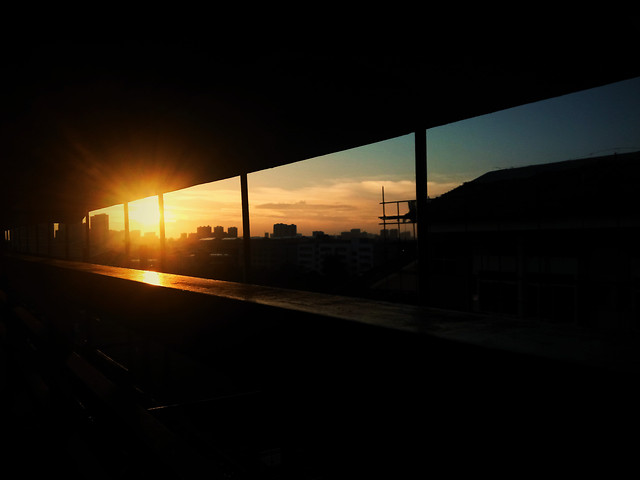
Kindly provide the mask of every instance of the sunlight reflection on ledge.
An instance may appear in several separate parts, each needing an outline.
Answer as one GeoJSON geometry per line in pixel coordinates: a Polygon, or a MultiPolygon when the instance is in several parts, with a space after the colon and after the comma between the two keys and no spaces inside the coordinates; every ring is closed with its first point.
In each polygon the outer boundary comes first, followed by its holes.
{"type": "Polygon", "coordinates": [[[160,273],[153,271],[140,271],[140,278],[136,279],[144,283],[157,286],[161,286],[165,283],[160,273]]]}

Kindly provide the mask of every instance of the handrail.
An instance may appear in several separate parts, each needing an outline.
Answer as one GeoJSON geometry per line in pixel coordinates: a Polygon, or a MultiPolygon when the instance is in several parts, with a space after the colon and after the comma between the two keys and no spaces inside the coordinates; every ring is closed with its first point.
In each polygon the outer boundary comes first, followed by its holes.
{"type": "Polygon", "coordinates": [[[290,468],[293,478],[312,467],[321,469],[308,478],[322,478],[321,473],[337,472],[343,478],[358,478],[384,472],[397,479],[415,468],[422,472],[462,464],[472,472],[498,452],[506,459],[557,469],[556,458],[541,458],[539,450],[541,434],[548,444],[557,440],[548,434],[562,424],[561,449],[570,443],[582,452],[594,450],[593,437],[611,439],[606,426],[629,421],[635,411],[639,396],[630,380],[638,370],[637,338],[617,335],[411,306],[111,267],[20,256],[4,256],[0,261],[0,273],[10,300],[14,292],[27,294],[18,300],[33,300],[34,317],[42,306],[42,323],[70,335],[64,365],[96,395],[116,402],[105,402],[135,430],[143,426],[155,454],[177,454],[163,459],[179,470],[189,470],[191,453],[220,470],[232,468],[255,474],[252,478],[269,478],[273,468],[290,468]],[[120,353],[129,370],[112,378],[92,362],[91,352],[120,353]],[[142,404],[127,383],[141,381],[161,402],[142,404]],[[74,301],[81,313],[64,310],[74,301]],[[185,445],[186,455],[179,455],[174,446],[185,445]],[[119,325],[131,329],[124,332],[111,328],[119,325]],[[606,392],[606,397],[592,395],[594,391],[606,392]],[[583,435],[586,418],[590,435],[583,435]],[[182,390],[194,387],[195,396],[182,390]],[[179,393],[173,399],[162,394],[179,393]]]}
{"type": "Polygon", "coordinates": [[[481,314],[445,310],[416,305],[395,303],[359,298],[186,276],[160,272],[133,269],[15,254],[7,254],[4,259],[35,264],[64,271],[122,280],[140,285],[150,285],[173,293],[180,292],[199,295],[218,300],[237,302],[276,310],[310,315],[356,323],[361,325],[409,333],[486,348],[568,362],[616,371],[636,371],[640,369],[640,350],[634,347],[640,344],[640,336],[632,332],[606,331],[572,325],[561,325],[481,314]]]}

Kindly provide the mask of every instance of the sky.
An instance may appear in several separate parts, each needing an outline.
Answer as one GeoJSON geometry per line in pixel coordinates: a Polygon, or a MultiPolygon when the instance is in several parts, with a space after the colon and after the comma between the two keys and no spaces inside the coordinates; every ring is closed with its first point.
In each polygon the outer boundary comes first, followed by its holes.
{"type": "MultiPolygon", "coordinates": [[[[613,84],[489,114],[427,130],[428,193],[430,197],[438,196],[491,170],[567,160],[640,150],[640,78],[613,84]]],[[[314,231],[336,234],[355,228],[372,233],[379,233],[383,187],[386,201],[415,199],[414,139],[412,134],[382,142],[249,174],[248,181],[251,236],[261,236],[272,231],[275,223],[297,224],[297,232],[308,236],[314,231]]],[[[182,233],[195,232],[198,226],[236,226],[242,235],[240,179],[231,179],[197,186],[164,195],[166,236],[176,238],[182,233]]],[[[130,203],[130,230],[158,231],[157,197],[130,203]]],[[[124,229],[122,205],[90,213],[109,213],[111,230],[124,229]]]]}

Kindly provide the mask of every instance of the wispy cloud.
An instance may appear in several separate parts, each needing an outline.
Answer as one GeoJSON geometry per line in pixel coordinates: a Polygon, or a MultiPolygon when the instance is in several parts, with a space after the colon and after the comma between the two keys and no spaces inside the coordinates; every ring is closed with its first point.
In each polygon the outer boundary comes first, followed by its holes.
{"type": "MultiPolygon", "coordinates": [[[[310,186],[308,182],[275,182],[279,177],[271,177],[272,182],[260,182],[258,178],[249,181],[249,204],[252,235],[260,235],[272,231],[274,223],[295,223],[302,234],[309,234],[315,230],[322,230],[328,233],[338,233],[355,227],[373,233],[379,231],[382,212],[382,187],[387,201],[411,200],[415,198],[415,181],[391,174],[387,175],[372,175],[365,178],[339,178],[323,177],[310,186]]],[[[202,225],[236,226],[242,231],[242,218],[240,185],[236,178],[203,185],[165,194],[166,232],[168,237],[177,237],[184,232],[192,232],[202,225]]],[[[433,176],[428,183],[429,196],[437,196],[461,184],[456,177],[433,176]]]]}
{"type": "Polygon", "coordinates": [[[254,206],[254,208],[259,209],[281,210],[292,211],[319,211],[332,210],[346,211],[355,209],[356,207],[352,205],[340,204],[321,204],[311,203],[304,201],[297,201],[299,202],[287,203],[266,203],[254,206]]]}
{"type": "MultiPolygon", "coordinates": [[[[391,179],[382,177],[378,179],[343,179],[325,180],[313,186],[274,186],[249,183],[249,203],[252,235],[259,235],[272,231],[274,223],[297,224],[299,233],[308,234],[315,230],[322,230],[331,233],[357,228],[374,233],[379,231],[382,212],[382,186],[385,191],[385,201],[411,200],[415,198],[415,184],[413,180],[391,179]]],[[[175,203],[168,195],[165,201],[168,208],[173,208],[174,225],[167,224],[167,229],[178,228],[184,229],[193,224],[187,231],[194,231],[198,225],[242,226],[239,184],[235,182],[230,186],[238,188],[221,188],[211,184],[209,188],[201,185],[198,190],[176,195],[175,203]]],[[[459,182],[443,178],[428,182],[429,196],[437,196],[457,186],[459,182]]],[[[407,209],[402,204],[400,209],[407,209]]]]}
{"type": "Polygon", "coordinates": [[[298,231],[307,234],[314,230],[322,230],[332,234],[355,228],[377,233],[379,229],[379,217],[382,213],[380,204],[381,200],[382,186],[401,200],[415,197],[415,187],[412,181],[355,180],[336,180],[302,188],[289,188],[262,186],[250,190],[250,201],[252,230],[263,231],[271,231],[273,223],[295,223],[298,227],[298,231]]]}

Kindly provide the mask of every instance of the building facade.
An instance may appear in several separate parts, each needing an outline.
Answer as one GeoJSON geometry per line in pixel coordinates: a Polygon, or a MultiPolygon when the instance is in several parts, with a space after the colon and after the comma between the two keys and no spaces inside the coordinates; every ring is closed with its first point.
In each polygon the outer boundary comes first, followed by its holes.
{"type": "Polygon", "coordinates": [[[629,330],[640,329],[640,217],[635,207],[635,186],[640,178],[640,153],[587,159],[491,172],[436,199],[430,204],[429,249],[429,273],[430,301],[434,306],[552,322],[629,330]]]}

